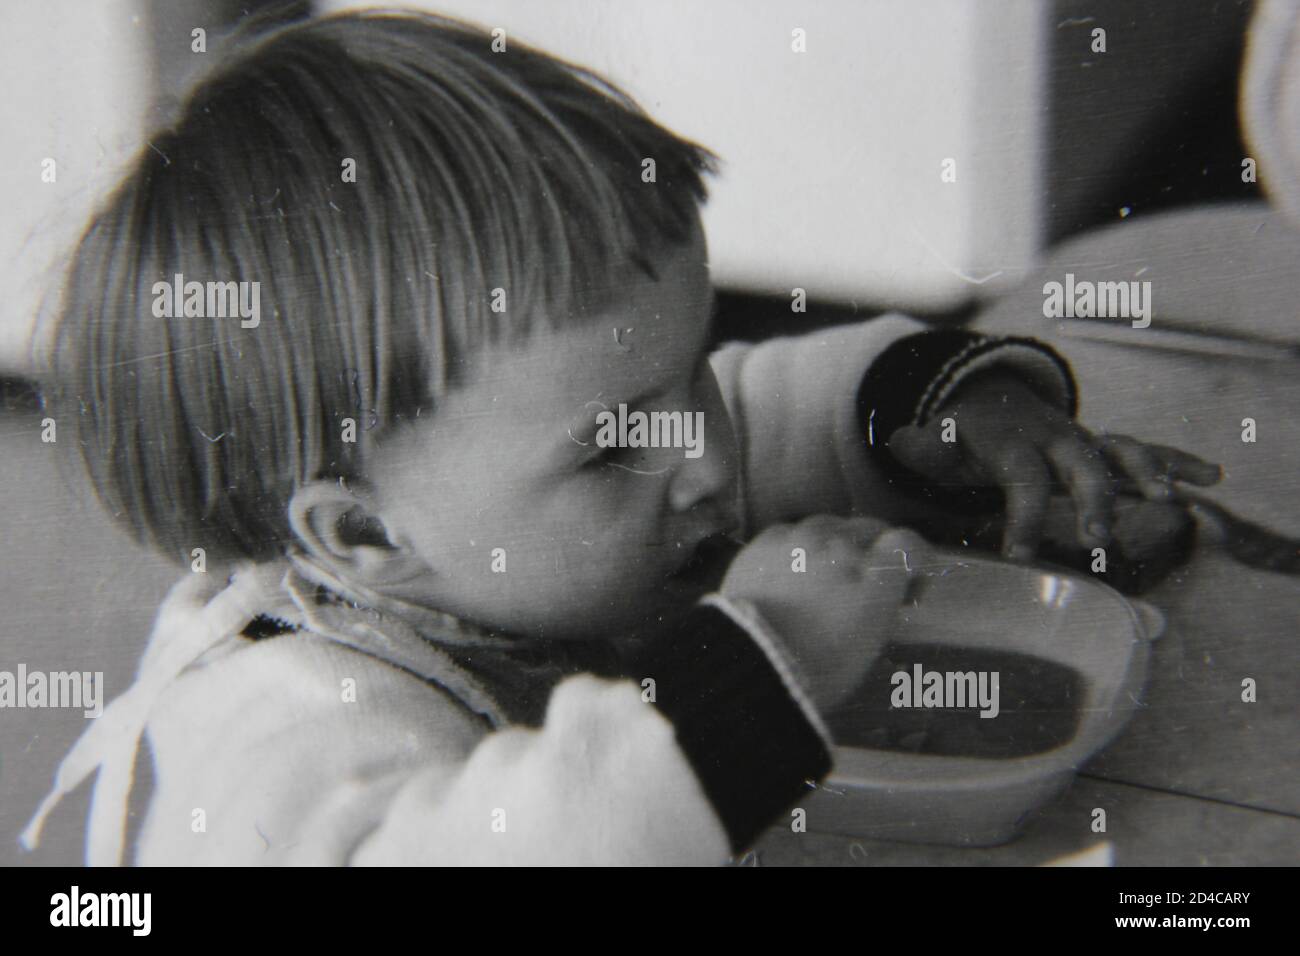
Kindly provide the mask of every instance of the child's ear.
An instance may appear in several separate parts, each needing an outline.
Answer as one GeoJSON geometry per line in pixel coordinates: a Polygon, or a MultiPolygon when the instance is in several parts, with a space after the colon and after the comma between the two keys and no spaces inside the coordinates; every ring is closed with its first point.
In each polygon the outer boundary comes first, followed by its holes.
{"type": "Polygon", "coordinates": [[[316,481],[300,487],[291,498],[288,509],[290,524],[299,545],[307,555],[345,582],[352,582],[380,592],[406,592],[413,583],[430,575],[431,569],[400,538],[395,544],[383,523],[372,511],[367,501],[337,482],[316,481]]]}

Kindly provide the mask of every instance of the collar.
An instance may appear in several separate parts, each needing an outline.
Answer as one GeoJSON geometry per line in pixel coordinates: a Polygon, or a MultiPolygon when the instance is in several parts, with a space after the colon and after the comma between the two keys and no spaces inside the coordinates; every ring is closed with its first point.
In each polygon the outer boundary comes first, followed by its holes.
{"type": "Polygon", "coordinates": [[[306,558],[295,557],[278,561],[239,565],[222,587],[206,574],[188,574],[172,588],[162,603],[133,685],[114,700],[80,737],[57,767],[54,783],[19,839],[29,851],[38,845],[47,817],[64,797],[97,771],[87,830],[86,863],[93,866],[119,865],[123,854],[129,799],[141,737],[158,697],[180,674],[223,642],[237,637],[253,619],[264,614],[383,660],[438,685],[494,727],[510,721],[478,675],[459,661],[465,654],[492,661],[516,648],[514,642],[449,615],[349,588],[306,558]]]}

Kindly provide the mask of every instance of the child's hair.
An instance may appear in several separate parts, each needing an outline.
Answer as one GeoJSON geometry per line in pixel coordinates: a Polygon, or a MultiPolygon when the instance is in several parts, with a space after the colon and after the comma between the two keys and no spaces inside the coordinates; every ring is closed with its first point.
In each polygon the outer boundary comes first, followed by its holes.
{"type": "Polygon", "coordinates": [[[491,35],[465,24],[421,14],[355,13],[295,24],[259,39],[193,92],[174,126],[151,140],[131,173],[88,227],[71,266],[55,344],[50,403],[75,417],[82,456],[100,500],[138,536],[178,560],[200,545],[214,558],[263,560],[283,551],[289,539],[287,501],[304,481],[364,478],[365,449],[389,427],[429,410],[462,379],[466,359],[486,343],[526,338],[532,327],[576,321],[613,301],[616,270],[688,240],[716,157],[655,124],[627,96],[591,73],[510,41],[505,52],[493,52],[491,35]],[[155,285],[179,274],[188,282],[260,282],[261,324],[247,328],[236,318],[155,317],[155,285]],[[343,440],[346,418],[355,420],[355,443],[343,440]],[[654,182],[642,181],[647,159],[654,160],[654,182]]]}

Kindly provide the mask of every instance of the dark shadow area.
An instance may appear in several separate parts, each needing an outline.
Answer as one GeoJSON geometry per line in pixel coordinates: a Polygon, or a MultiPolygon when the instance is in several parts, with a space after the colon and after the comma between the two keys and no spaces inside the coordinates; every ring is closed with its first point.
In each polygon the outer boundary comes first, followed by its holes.
{"type": "MultiPolygon", "coordinates": [[[[731,289],[718,289],[714,334],[715,343],[734,341],[754,342],[781,335],[793,335],[837,325],[868,320],[893,311],[880,305],[807,302],[807,313],[792,313],[790,297],[759,295],[731,289]]],[[[972,318],[978,306],[973,302],[951,310],[924,313],[910,308],[906,314],[920,320],[949,325],[961,324],[972,318]]]]}
{"type": "Polygon", "coordinates": [[[1236,103],[1252,0],[1221,0],[1191,4],[1174,0],[1054,0],[1052,11],[1048,74],[1050,114],[1045,158],[1048,201],[1046,233],[1049,245],[1096,226],[1172,208],[1220,200],[1262,199],[1258,184],[1242,182],[1242,160],[1250,154],[1243,141],[1236,103]],[[1092,52],[1092,31],[1105,29],[1106,52],[1092,52]]]}

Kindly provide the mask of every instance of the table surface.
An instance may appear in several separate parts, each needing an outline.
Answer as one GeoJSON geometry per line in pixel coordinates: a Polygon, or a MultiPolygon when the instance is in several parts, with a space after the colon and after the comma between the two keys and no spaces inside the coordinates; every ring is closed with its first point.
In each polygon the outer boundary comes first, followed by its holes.
{"type": "MultiPolygon", "coordinates": [[[[1153,649],[1143,706],[1120,736],[1085,767],[1068,792],[1029,824],[1020,838],[1003,847],[980,849],[916,846],[778,829],[768,833],[754,858],[761,863],[1005,865],[1042,862],[1109,840],[1117,865],[1300,864],[1300,578],[1250,569],[1213,548],[1201,547],[1192,561],[1143,597],[1166,612],[1169,627],[1153,649]],[[1095,834],[1090,828],[1092,807],[1107,807],[1107,833],[1095,834]],[[1242,702],[1242,679],[1256,681],[1257,702],[1242,702]]],[[[1000,301],[978,318],[981,331],[1035,336],[1050,343],[1071,361],[1081,388],[1081,419],[1089,426],[1183,448],[1224,465],[1225,479],[1212,496],[1242,516],[1300,537],[1300,361],[1175,352],[1136,328],[1105,343],[1077,338],[1078,329],[1042,317],[1041,281],[1000,301]],[[1257,442],[1242,442],[1242,418],[1256,420],[1257,442]]],[[[1287,321],[1263,330],[1267,338],[1300,337],[1291,290],[1300,269],[1278,269],[1279,246],[1290,256],[1300,245],[1261,207],[1156,220],[1125,238],[1118,251],[1112,242],[1075,243],[1043,268],[1043,280],[1090,268],[1106,278],[1161,277],[1152,288],[1179,309],[1163,314],[1157,298],[1153,326],[1240,333],[1230,316],[1258,313],[1260,302],[1285,291],[1287,321]],[[1233,261],[1269,264],[1231,296],[1214,285],[1213,308],[1233,308],[1217,327],[1196,310],[1196,286],[1204,275],[1223,278],[1222,242],[1232,249],[1233,261]]]]}

